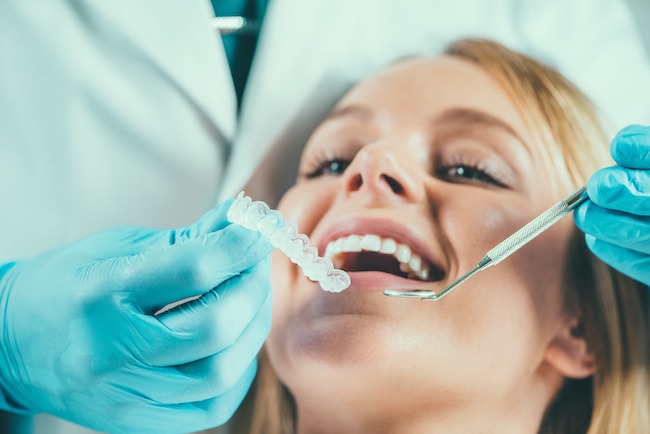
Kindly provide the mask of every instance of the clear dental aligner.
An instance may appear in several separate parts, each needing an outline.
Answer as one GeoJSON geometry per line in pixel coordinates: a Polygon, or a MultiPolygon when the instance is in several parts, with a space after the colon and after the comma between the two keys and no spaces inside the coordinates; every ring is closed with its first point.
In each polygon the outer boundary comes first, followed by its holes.
{"type": "Polygon", "coordinates": [[[323,290],[330,292],[340,292],[349,287],[351,281],[349,275],[343,270],[335,269],[330,259],[319,257],[317,249],[309,244],[309,239],[306,235],[297,233],[297,225],[293,222],[283,220],[281,213],[275,210],[271,210],[267,204],[261,201],[253,201],[241,191],[226,213],[229,221],[251,230],[257,231],[268,238],[273,246],[281,250],[291,261],[299,266],[306,277],[313,281],[317,281],[323,290]]]}

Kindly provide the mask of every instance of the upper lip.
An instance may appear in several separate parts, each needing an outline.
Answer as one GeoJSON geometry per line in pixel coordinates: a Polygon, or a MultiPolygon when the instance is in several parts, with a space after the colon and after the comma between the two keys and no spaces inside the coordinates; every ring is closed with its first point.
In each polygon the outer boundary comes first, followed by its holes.
{"type": "Polygon", "coordinates": [[[413,252],[419,255],[422,259],[440,270],[446,275],[448,270],[448,264],[439,243],[425,241],[433,237],[418,233],[409,227],[387,218],[376,218],[346,217],[332,222],[318,239],[316,245],[321,255],[325,252],[328,243],[345,236],[356,234],[360,235],[373,234],[382,237],[391,237],[397,242],[409,246],[413,252]]]}

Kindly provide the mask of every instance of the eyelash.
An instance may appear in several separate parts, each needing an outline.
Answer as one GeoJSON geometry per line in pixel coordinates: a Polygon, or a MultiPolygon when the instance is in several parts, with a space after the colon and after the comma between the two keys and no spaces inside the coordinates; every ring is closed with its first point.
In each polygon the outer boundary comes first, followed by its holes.
{"type": "MultiPolygon", "coordinates": [[[[488,165],[481,161],[477,162],[461,159],[457,159],[451,163],[440,166],[435,169],[435,175],[441,179],[454,182],[491,185],[501,188],[508,188],[508,185],[502,181],[502,176],[498,173],[497,169],[493,169],[488,165]]],[[[351,162],[351,160],[341,157],[320,153],[315,156],[302,176],[307,179],[313,179],[322,176],[339,176],[343,174],[351,162]]]]}
{"type": "Polygon", "coordinates": [[[313,179],[322,176],[339,176],[345,171],[351,162],[351,158],[336,155],[332,153],[319,150],[307,165],[308,169],[303,172],[301,176],[307,179],[313,179]]]}
{"type": "Polygon", "coordinates": [[[452,181],[460,177],[461,180],[455,182],[460,182],[476,184],[486,184],[501,188],[508,188],[508,186],[504,181],[498,170],[492,167],[484,161],[473,161],[460,158],[449,164],[445,164],[435,169],[435,175],[442,179],[452,181]]]}

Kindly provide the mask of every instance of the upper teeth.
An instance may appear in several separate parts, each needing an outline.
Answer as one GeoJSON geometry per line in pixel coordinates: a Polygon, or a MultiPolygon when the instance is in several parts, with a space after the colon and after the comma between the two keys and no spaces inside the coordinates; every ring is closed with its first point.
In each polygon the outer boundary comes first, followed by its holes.
{"type": "Polygon", "coordinates": [[[368,251],[383,253],[394,257],[400,262],[400,270],[411,277],[416,277],[422,280],[426,280],[429,278],[430,270],[428,265],[422,261],[421,257],[415,253],[413,253],[408,245],[400,243],[389,237],[382,237],[372,234],[360,235],[352,234],[354,235],[345,236],[329,242],[326,247],[325,257],[330,258],[338,269],[336,257],[339,253],[368,251]]]}

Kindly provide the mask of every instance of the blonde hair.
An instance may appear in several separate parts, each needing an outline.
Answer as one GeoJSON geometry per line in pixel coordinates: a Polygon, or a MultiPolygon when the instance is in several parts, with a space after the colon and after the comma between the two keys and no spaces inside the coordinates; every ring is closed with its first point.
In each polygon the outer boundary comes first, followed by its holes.
{"type": "MultiPolygon", "coordinates": [[[[581,326],[576,332],[584,336],[595,359],[597,368],[593,377],[581,380],[567,379],[545,413],[539,434],[629,434],[650,432],[650,374],[648,300],[647,288],[609,267],[588,251],[577,228],[571,241],[570,258],[566,268],[566,307],[581,316],[581,326]]],[[[444,54],[476,64],[497,81],[509,96],[538,142],[545,144],[546,167],[565,167],[571,182],[578,186],[583,185],[595,170],[610,164],[607,141],[593,106],[583,94],[556,71],[530,58],[493,41],[477,39],[459,40],[449,46],[444,54]]],[[[276,378],[263,352],[260,357],[260,370],[248,401],[239,413],[239,425],[252,434],[286,434],[294,432],[295,408],[292,397],[276,378]]]]}

